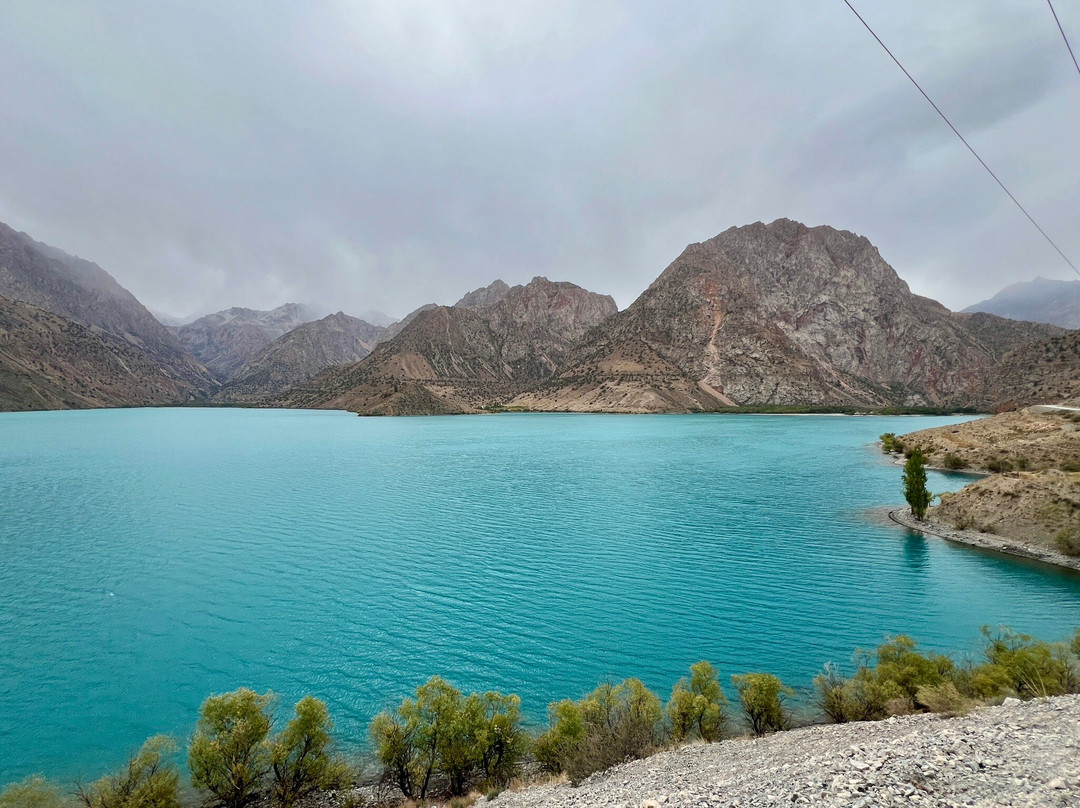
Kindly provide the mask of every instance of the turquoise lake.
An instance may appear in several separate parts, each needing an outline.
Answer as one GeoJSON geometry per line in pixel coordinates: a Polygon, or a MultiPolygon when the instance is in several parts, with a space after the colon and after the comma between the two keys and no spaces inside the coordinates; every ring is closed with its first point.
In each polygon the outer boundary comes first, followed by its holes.
{"type": "MultiPolygon", "coordinates": [[[[328,702],[345,746],[363,745],[368,719],[438,672],[464,689],[517,691],[532,722],[542,722],[548,701],[581,695],[606,678],[639,677],[664,696],[692,662],[709,658],[723,675],[766,669],[803,688],[826,661],[848,663],[856,646],[875,646],[886,634],[907,632],[934,649],[962,654],[976,651],[980,624],[1003,624],[1050,639],[1065,637],[1080,620],[1080,576],[908,533],[871,512],[900,500],[900,471],[872,445],[876,436],[964,420],[938,417],[496,415],[484,417],[362,418],[339,412],[214,409],[147,409],[0,415],[0,749],[0,784],[36,772],[65,779],[97,777],[154,733],[189,734],[203,697],[244,685],[278,692],[287,706],[309,691],[328,702]]],[[[931,490],[954,490],[967,480],[932,473],[931,490]]]]}

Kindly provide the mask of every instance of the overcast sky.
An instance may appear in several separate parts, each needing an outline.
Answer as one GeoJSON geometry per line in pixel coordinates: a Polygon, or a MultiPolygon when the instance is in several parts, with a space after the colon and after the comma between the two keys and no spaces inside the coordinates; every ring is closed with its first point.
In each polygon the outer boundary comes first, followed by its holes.
{"type": "MultiPolygon", "coordinates": [[[[264,309],[295,300],[356,313],[375,308],[399,317],[425,301],[448,303],[499,276],[513,285],[541,274],[614,295],[621,308],[629,304],[686,246],[735,225],[787,217],[867,235],[913,289],[959,309],[1021,279],[1076,278],[937,117],[841,1],[557,2],[166,0],[4,0],[0,5],[0,219],[46,242],[98,262],[152,309],[180,316],[239,305],[264,309]]],[[[1080,262],[1080,81],[1045,1],[857,0],[856,7],[1074,262],[1080,262]]],[[[1080,2],[1055,4],[1075,48],[1080,46],[1080,2]]]]}

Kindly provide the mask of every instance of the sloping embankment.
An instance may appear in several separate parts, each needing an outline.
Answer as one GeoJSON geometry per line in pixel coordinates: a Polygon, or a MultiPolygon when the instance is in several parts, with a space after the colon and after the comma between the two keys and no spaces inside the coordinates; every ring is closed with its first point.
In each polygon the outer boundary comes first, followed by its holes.
{"type": "Polygon", "coordinates": [[[1080,696],[1067,696],[980,709],[967,716],[949,719],[931,715],[918,715],[877,722],[803,728],[758,739],[736,739],[709,745],[692,746],[631,762],[592,777],[576,788],[566,785],[535,787],[498,796],[492,803],[497,808],[565,808],[585,806],[612,806],[680,808],[684,806],[846,806],[853,808],[914,804],[928,806],[1080,806],[1080,696]]]}

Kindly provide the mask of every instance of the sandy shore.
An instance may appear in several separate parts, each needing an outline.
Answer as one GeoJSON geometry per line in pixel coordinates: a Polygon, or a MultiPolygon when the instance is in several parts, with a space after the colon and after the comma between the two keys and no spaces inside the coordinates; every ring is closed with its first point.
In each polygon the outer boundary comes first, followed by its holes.
{"type": "Polygon", "coordinates": [[[889,518],[894,522],[917,532],[942,538],[951,541],[1046,563],[1080,572],[1080,558],[1067,556],[1052,549],[997,535],[967,530],[959,530],[947,525],[930,520],[917,521],[906,507],[889,511],[889,518]]]}

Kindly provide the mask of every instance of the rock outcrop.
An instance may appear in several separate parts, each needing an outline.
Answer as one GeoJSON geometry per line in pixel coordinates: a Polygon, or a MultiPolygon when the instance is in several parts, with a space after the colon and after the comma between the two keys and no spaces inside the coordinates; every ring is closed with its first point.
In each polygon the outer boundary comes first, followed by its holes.
{"type": "Polygon", "coordinates": [[[0,222],[0,296],[27,303],[121,340],[142,351],[170,377],[190,389],[206,395],[216,390],[218,384],[206,368],[127,290],[96,264],[67,254],[58,249],[35,241],[24,233],[18,233],[0,222]]]}
{"type": "Polygon", "coordinates": [[[607,320],[570,353],[563,369],[544,386],[519,396],[513,403],[544,410],[679,411],[708,410],[737,405],[989,406],[985,378],[1007,348],[1061,332],[1050,326],[1011,322],[988,315],[956,315],[935,301],[914,295],[866,238],[825,226],[811,228],[782,218],[772,223],[732,228],[706,242],[690,245],[630,307],[607,320]]]}
{"type": "Polygon", "coordinates": [[[301,304],[289,303],[272,310],[264,311],[245,308],[232,308],[204,316],[188,324],[175,328],[174,332],[180,342],[210,370],[220,382],[227,382],[247,362],[274,340],[301,325],[316,319],[311,310],[301,304]]]}
{"type": "Polygon", "coordinates": [[[191,399],[195,393],[193,386],[168,376],[148,353],[122,339],[29,304],[0,297],[0,411],[95,408],[100,407],[161,405],[191,399]]]}
{"type": "Polygon", "coordinates": [[[370,354],[384,328],[339,312],[316,321],[305,323],[282,335],[261,350],[238,370],[215,397],[216,401],[235,403],[254,403],[278,394],[290,387],[305,382],[329,367],[354,363],[370,354]]]}
{"type": "Polygon", "coordinates": [[[417,311],[396,336],[380,344],[370,356],[355,365],[331,369],[269,402],[285,406],[340,408],[375,414],[403,414],[471,412],[507,401],[514,393],[557,372],[570,346],[591,328],[617,311],[610,296],[597,295],[573,284],[535,278],[527,285],[514,287],[492,295],[475,295],[473,307],[435,307],[417,311]]]}

